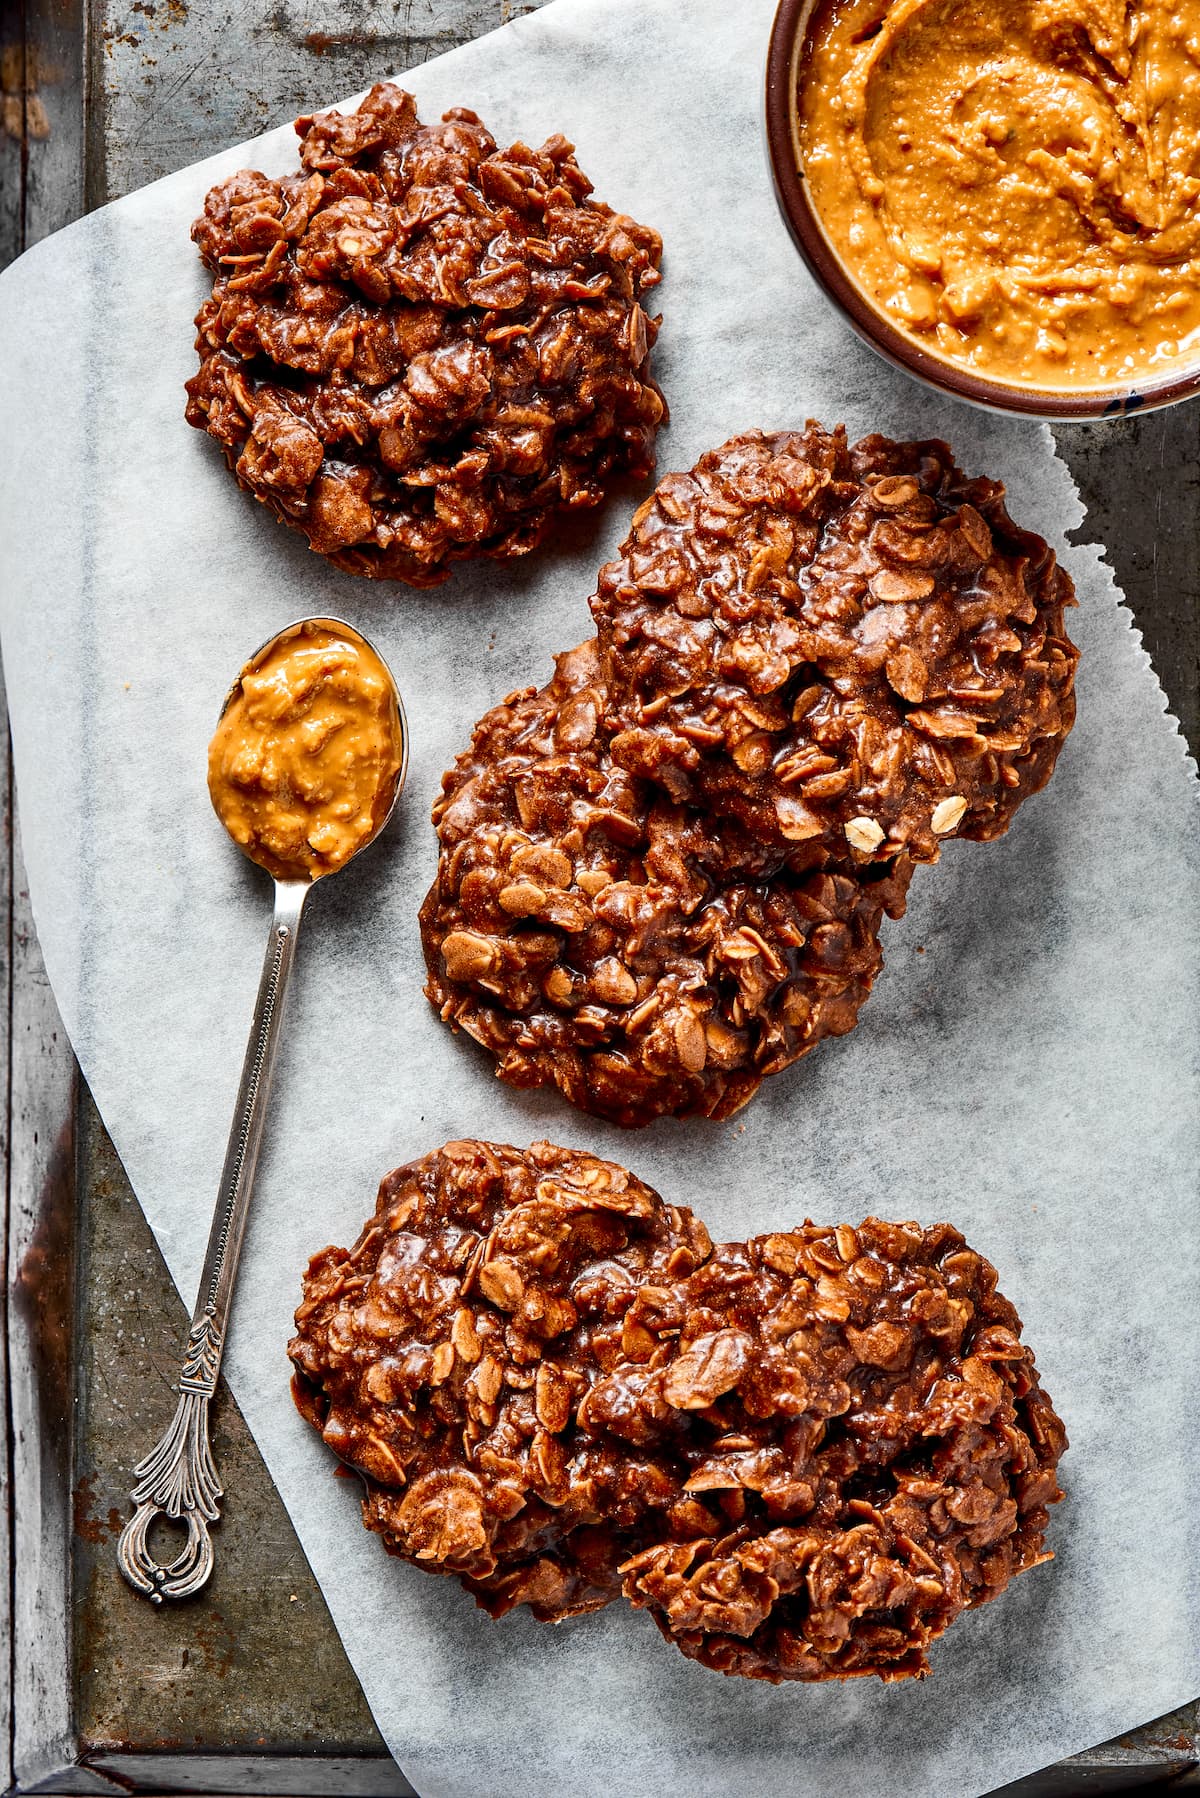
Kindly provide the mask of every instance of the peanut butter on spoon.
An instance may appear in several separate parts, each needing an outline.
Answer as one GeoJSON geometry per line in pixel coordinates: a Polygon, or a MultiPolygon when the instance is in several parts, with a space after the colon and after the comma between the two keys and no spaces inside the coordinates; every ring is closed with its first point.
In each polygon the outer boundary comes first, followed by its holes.
{"type": "Polygon", "coordinates": [[[229,696],[209,749],[208,780],[212,804],[228,832],[248,856],[278,879],[316,879],[341,867],[379,829],[391,806],[403,759],[403,735],[395,688],[385,665],[365,640],[331,620],[311,619],[282,634],[246,666],[229,696]]]}

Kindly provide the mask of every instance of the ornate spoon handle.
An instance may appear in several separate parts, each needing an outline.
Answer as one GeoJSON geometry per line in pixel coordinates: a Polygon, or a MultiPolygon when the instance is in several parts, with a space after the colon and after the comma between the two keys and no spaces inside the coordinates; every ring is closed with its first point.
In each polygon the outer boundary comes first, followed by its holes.
{"type": "Polygon", "coordinates": [[[209,1407],[220,1369],[231,1302],[265,1122],[268,1098],[302,912],[311,883],[276,881],[272,923],[206,1257],[179,1380],[179,1401],[174,1419],[157,1446],[134,1470],[138,1483],[130,1495],[136,1511],[120,1537],[117,1552],[120,1569],[132,1587],[158,1605],[164,1598],[181,1599],[201,1590],[212,1571],[214,1554],[208,1526],[217,1520],[222,1493],[209,1443],[209,1407]],[[153,1558],[147,1536],[157,1515],[186,1523],[189,1539],[177,1557],[164,1567],[153,1558]]]}

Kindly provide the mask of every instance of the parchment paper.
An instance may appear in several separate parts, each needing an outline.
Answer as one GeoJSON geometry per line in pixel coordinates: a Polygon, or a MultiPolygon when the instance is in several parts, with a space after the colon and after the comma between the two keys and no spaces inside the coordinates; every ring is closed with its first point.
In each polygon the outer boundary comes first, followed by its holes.
{"type": "MultiPolygon", "coordinates": [[[[1197,1692],[1197,1154],[1200,1149],[1197,786],[1174,723],[1097,550],[1065,551],[1079,588],[1079,722],[1052,784],[997,846],[954,845],[914,886],[908,919],[886,931],[888,967],[858,1029],[769,1084],[739,1119],[618,1133],[549,1098],[508,1092],[468,1040],[451,1038],[422,999],[416,911],[436,861],[427,813],[439,776],[483,709],[588,633],[591,577],[625,532],[632,494],[517,569],[465,568],[432,594],[374,586],[331,571],[236,488],[213,444],[184,425],[182,383],[193,368],[191,319],[205,285],[187,230],[211,182],[247,163],[278,172],[295,165],[294,136],[283,129],[134,194],[32,251],[0,283],[4,415],[19,452],[2,474],[3,631],[26,861],[45,960],[78,1057],[181,1292],[194,1295],[266,930],[269,888],[227,842],[207,803],[204,754],[219,702],[245,654],[296,614],[339,612],[372,634],[396,668],[408,703],[414,757],[401,817],[387,839],[312,897],[226,1369],[299,1532],[384,1736],[423,1798],[596,1798],[977,1793],[1161,1713],[1197,1692]],[[925,1684],[773,1688],[714,1676],[662,1644],[649,1620],[622,1607],[554,1630],[518,1616],[493,1625],[455,1585],[390,1561],[358,1524],[356,1493],[291,1407],[284,1354],[302,1261],[321,1244],[352,1240],[384,1170],[459,1133],[524,1143],[541,1134],[623,1158],[670,1197],[695,1204],[717,1237],[867,1213],[955,1221],[998,1265],[1073,1441],[1050,1537],[1058,1558],[952,1629],[925,1684]]],[[[667,248],[658,370],[674,411],[659,467],[681,468],[735,431],[821,418],[902,435],[946,434],[968,468],[1006,479],[1014,512],[1059,543],[1082,511],[1046,431],[938,401],[859,347],[803,273],[772,202],[759,115],[770,0],[564,0],[406,76],[427,118],[456,103],[477,107],[501,141],[567,132],[602,197],[662,229],[667,248]]]]}

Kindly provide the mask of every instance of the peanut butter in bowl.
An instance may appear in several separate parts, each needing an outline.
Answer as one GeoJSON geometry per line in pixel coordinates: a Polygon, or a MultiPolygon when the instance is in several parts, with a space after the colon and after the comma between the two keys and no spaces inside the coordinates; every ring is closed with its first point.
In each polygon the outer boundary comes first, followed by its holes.
{"type": "Polygon", "coordinates": [[[833,250],[867,303],[924,349],[991,381],[1051,389],[1117,388],[1166,378],[1200,360],[1200,8],[1167,0],[817,0],[797,69],[796,149],[812,203],[833,250]]]}
{"type": "Polygon", "coordinates": [[[339,868],[380,829],[393,803],[404,768],[405,735],[394,683],[382,659],[358,633],[335,620],[309,619],[277,638],[245,667],[226,703],[209,749],[208,782],[213,805],[226,829],[247,855],[279,880],[314,880],[339,868]]]}

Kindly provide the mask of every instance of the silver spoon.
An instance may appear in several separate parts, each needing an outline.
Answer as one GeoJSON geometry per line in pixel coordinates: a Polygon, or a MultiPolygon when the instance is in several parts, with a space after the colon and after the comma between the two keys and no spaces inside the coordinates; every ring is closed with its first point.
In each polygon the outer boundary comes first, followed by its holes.
{"type": "MultiPolygon", "coordinates": [[[[266,1117],[267,1104],[303,908],[315,877],[275,878],[274,911],[231,1130],[197,1298],[178,1382],[179,1400],[174,1419],[156,1447],[135,1469],[134,1514],[120,1536],[117,1553],[120,1569],[131,1586],[154,1603],[187,1597],[202,1589],[213,1569],[214,1553],[208,1525],[217,1521],[222,1493],[210,1446],[209,1409],[219,1374],[238,1265],[266,1117]],[[187,1542],[175,1559],[163,1566],[151,1554],[148,1531],[159,1514],[187,1526],[187,1542]]],[[[223,702],[220,719],[240,692],[243,678],[286,641],[317,628],[363,645],[384,668],[395,700],[399,766],[390,800],[372,831],[350,852],[347,861],[378,836],[394,812],[407,773],[408,735],[403,705],[395,682],[381,655],[362,634],[341,620],[321,617],[296,621],[265,643],[247,663],[223,702]]]]}

